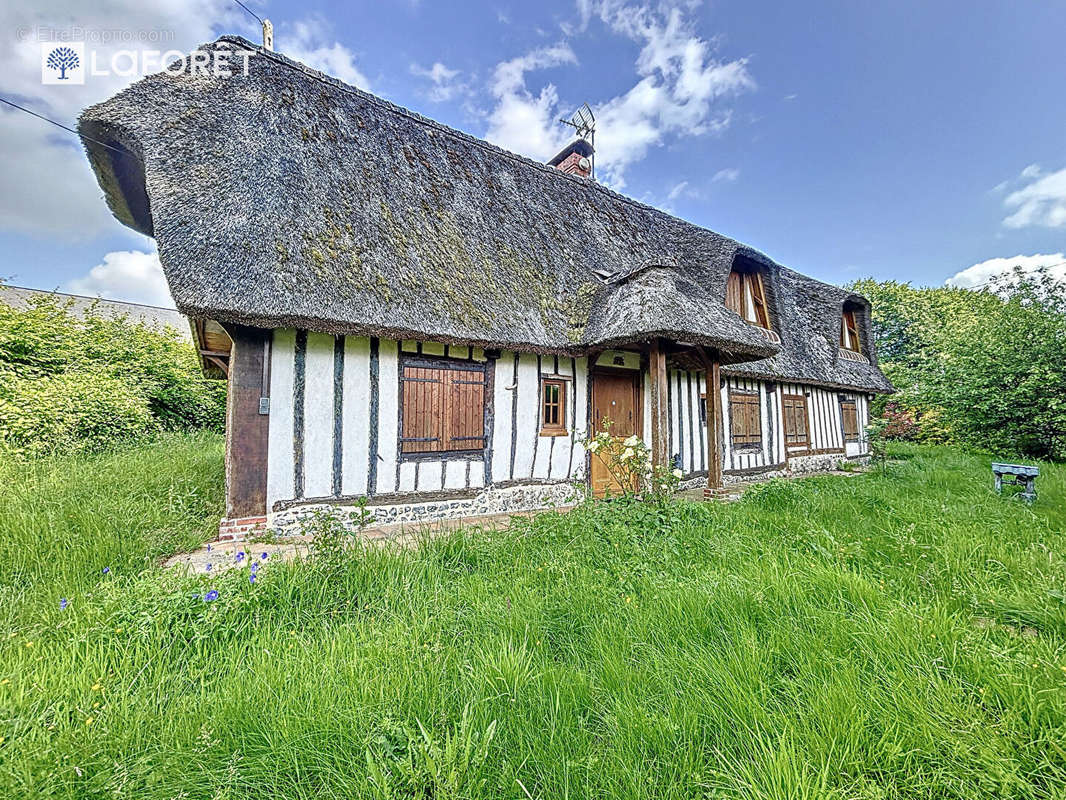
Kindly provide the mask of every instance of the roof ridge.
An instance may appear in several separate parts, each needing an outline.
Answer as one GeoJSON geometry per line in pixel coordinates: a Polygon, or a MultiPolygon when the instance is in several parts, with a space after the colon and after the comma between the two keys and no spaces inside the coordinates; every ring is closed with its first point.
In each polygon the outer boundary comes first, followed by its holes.
{"type": "Polygon", "coordinates": [[[737,240],[614,190],[599,182],[564,172],[548,165],[496,145],[486,140],[452,127],[341,80],[276,51],[268,50],[236,34],[224,34],[215,42],[228,41],[250,47],[260,55],[287,67],[303,73],[308,77],[356,95],[390,112],[404,116],[420,124],[467,143],[508,158],[520,164],[533,167],[564,179],[572,181],[585,188],[596,190],[637,208],[644,209],[660,214],[678,222],[709,232],[740,245],[737,240]]]}
{"type": "Polygon", "coordinates": [[[4,283],[0,283],[0,293],[5,289],[13,289],[32,292],[40,294],[48,294],[78,299],[141,307],[177,313],[182,314],[176,307],[167,307],[150,304],[89,295],[84,295],[61,291],[57,289],[41,289],[4,283]]]}

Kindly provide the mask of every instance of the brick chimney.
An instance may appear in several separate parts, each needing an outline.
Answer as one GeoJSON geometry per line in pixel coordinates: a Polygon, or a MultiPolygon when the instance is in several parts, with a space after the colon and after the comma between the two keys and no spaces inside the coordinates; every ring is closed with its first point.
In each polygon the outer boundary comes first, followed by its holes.
{"type": "Polygon", "coordinates": [[[566,173],[578,175],[587,178],[592,175],[592,160],[594,149],[590,142],[582,138],[577,138],[546,163],[566,173]]]}

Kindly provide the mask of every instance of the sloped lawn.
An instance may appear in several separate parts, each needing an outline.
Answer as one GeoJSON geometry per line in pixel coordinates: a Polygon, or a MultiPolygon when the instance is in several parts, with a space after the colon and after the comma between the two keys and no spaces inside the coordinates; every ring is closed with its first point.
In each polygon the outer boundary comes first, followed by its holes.
{"type": "Polygon", "coordinates": [[[888,473],[765,484],[732,505],[681,504],[662,509],[614,504],[516,522],[507,532],[454,534],[403,553],[373,551],[300,564],[264,563],[250,544],[247,559],[263,566],[196,578],[183,578],[155,567],[158,557],[207,539],[221,512],[221,439],[191,435],[114,454],[0,466],[0,797],[256,798],[645,798],[846,798],[1063,797],[1066,789],[1066,468],[1044,466],[1034,507],[992,494],[988,460],[947,449],[900,449],[888,473]]]}

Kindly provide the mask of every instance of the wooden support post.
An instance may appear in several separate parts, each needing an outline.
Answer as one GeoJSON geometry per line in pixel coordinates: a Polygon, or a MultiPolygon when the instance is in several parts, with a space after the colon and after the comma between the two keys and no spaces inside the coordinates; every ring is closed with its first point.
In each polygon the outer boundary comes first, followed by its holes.
{"type": "Polygon", "coordinates": [[[708,450],[708,476],[705,497],[715,496],[723,487],[722,470],[723,412],[722,413],[720,363],[716,358],[712,358],[705,348],[701,347],[700,351],[706,372],[706,413],[708,428],[707,442],[708,450]]]}
{"type": "Polygon", "coordinates": [[[662,340],[657,338],[652,340],[649,356],[649,380],[651,415],[651,446],[652,466],[669,466],[668,440],[669,432],[666,357],[662,340]]]}
{"type": "Polygon", "coordinates": [[[229,361],[226,436],[226,514],[229,519],[266,518],[266,489],[269,417],[260,406],[260,399],[265,396],[264,382],[267,348],[263,345],[271,335],[270,331],[234,325],[226,327],[234,343],[229,361]]]}

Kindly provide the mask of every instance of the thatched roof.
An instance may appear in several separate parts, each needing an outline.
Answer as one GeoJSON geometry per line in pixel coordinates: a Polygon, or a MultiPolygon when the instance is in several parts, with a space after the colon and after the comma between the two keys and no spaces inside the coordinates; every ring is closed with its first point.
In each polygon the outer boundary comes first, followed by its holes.
{"type": "MultiPolygon", "coordinates": [[[[803,337],[786,337],[785,353],[723,305],[725,279],[737,254],[766,259],[724,237],[617,194],[589,179],[563,174],[391,104],[234,36],[204,47],[254,50],[248,76],[153,75],[83,113],[79,129],[109,204],[120,221],[157,239],[162,264],[178,309],[191,316],[264,327],[299,327],[325,332],[379,335],[565,353],[663,336],[713,347],[727,364],[766,358],[750,368],[787,371],[825,383],[877,390],[890,388],[876,367],[820,359],[803,337]],[[130,152],[122,156],[97,141],[130,152]]],[[[839,327],[842,291],[773,265],[782,279],[775,295],[784,335],[788,324],[814,312],[816,329],[839,327]]]]}

